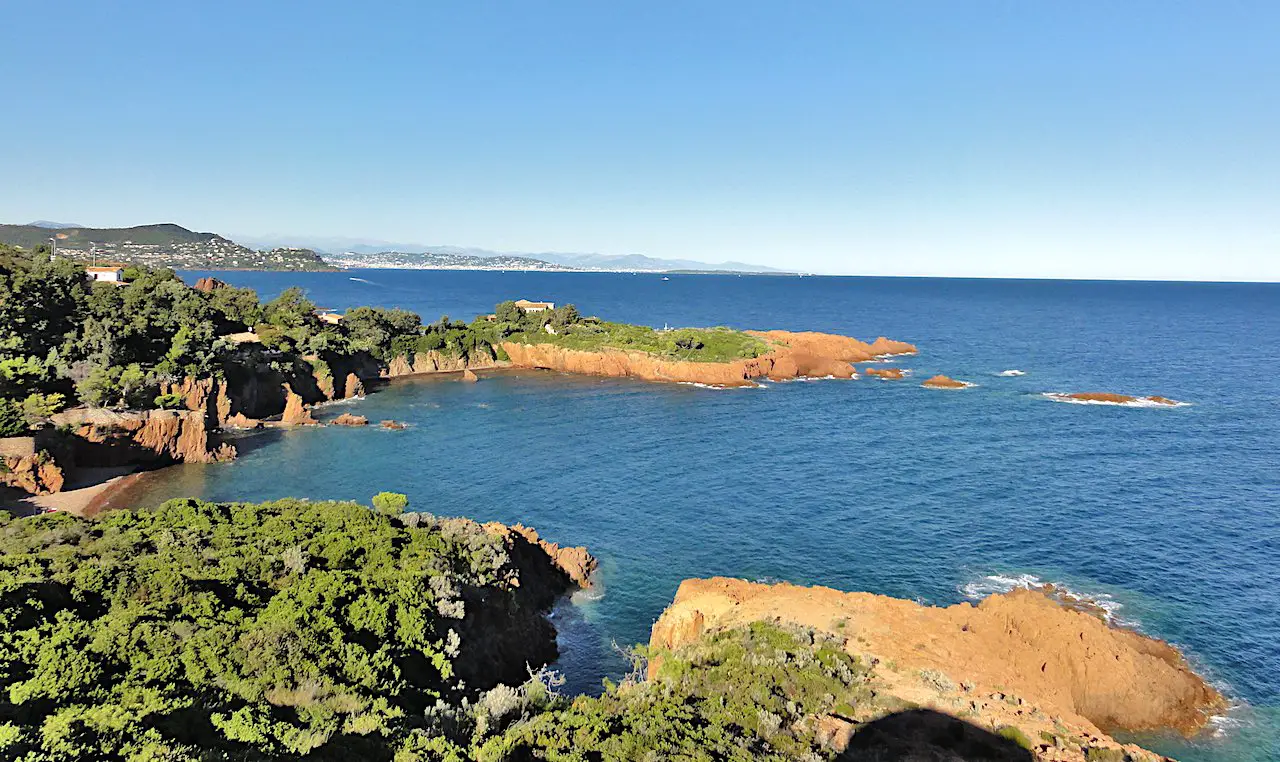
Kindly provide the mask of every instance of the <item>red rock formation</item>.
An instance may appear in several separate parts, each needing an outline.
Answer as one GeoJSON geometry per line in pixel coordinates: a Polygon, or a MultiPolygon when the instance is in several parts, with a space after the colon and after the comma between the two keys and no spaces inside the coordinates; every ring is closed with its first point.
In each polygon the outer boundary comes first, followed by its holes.
{"type": "Polygon", "coordinates": [[[443,372],[454,372],[467,370],[499,367],[504,364],[482,352],[471,358],[462,358],[444,354],[436,350],[416,353],[411,361],[403,356],[393,358],[383,373],[384,377],[392,378],[402,376],[443,372]]]}
{"type": "MultiPolygon", "coordinates": [[[[547,369],[576,374],[636,378],[653,381],[697,383],[715,386],[747,386],[757,379],[786,380],[805,377],[851,378],[855,375],[851,363],[874,359],[877,355],[876,345],[831,333],[747,332],[765,340],[774,348],[761,357],[723,362],[706,362],[671,360],[644,353],[618,350],[583,351],[568,349],[552,344],[525,344],[506,342],[501,345],[515,367],[547,369]]],[[[915,350],[910,345],[878,339],[879,349],[915,350]]]]}
{"type": "Polygon", "coordinates": [[[922,383],[922,387],[941,389],[961,389],[966,388],[972,385],[971,383],[956,380],[944,375],[935,375],[922,383]]]}
{"type": "Polygon", "coordinates": [[[312,417],[309,408],[287,382],[284,386],[286,398],[285,409],[281,416],[281,423],[289,425],[319,425],[318,421],[312,417]]]}
{"type": "Polygon", "coordinates": [[[65,478],[62,469],[49,454],[42,451],[32,455],[3,458],[0,462],[4,465],[0,470],[0,485],[13,487],[33,495],[42,495],[60,492],[64,486],[65,478]]]}
{"type": "Polygon", "coordinates": [[[188,375],[179,383],[175,383],[164,386],[162,392],[181,395],[185,409],[204,412],[208,423],[212,427],[223,426],[230,415],[231,403],[226,382],[210,378],[197,379],[188,375]]]}
{"type": "Polygon", "coordinates": [[[1115,745],[1099,728],[1115,728],[1136,731],[1171,728],[1190,734],[1203,726],[1213,711],[1223,708],[1223,697],[1192,670],[1174,647],[1134,632],[1112,627],[1091,614],[1064,608],[1039,591],[1021,590],[989,597],[976,606],[966,603],[942,608],[866,593],[847,593],[827,588],[761,584],[722,578],[683,581],[672,604],[652,627],[651,648],[673,649],[709,634],[758,621],[775,621],[817,630],[844,641],[846,650],[868,662],[894,664],[880,676],[904,692],[896,694],[915,703],[953,705],[958,697],[981,715],[990,711],[995,722],[1012,712],[1020,722],[1044,722],[1052,731],[1053,715],[1104,745],[1115,745]],[[924,690],[915,676],[924,671],[942,675],[969,688],[924,690]],[[1014,711],[1009,708],[1026,701],[1038,711],[1014,711]],[[989,694],[999,699],[991,702],[975,700],[989,694]]]}
{"type": "Polygon", "coordinates": [[[407,428],[407,424],[393,420],[381,420],[380,425],[383,429],[396,430],[402,430],[407,428]]]}
{"type": "Polygon", "coordinates": [[[478,376],[474,372],[469,369],[462,371],[461,379],[463,382],[474,383],[478,381],[478,376]]]}
{"type": "Polygon", "coordinates": [[[214,277],[203,277],[198,279],[193,287],[195,290],[206,293],[211,293],[215,290],[228,287],[228,284],[214,277]]]}
{"type": "Polygon", "coordinates": [[[535,529],[518,524],[510,526],[495,522],[483,525],[487,531],[500,535],[518,535],[542,550],[556,567],[562,571],[577,586],[584,589],[592,587],[591,576],[598,567],[598,561],[583,547],[562,547],[555,543],[541,539],[535,529]]]}
{"type": "Polygon", "coordinates": [[[74,434],[85,441],[77,449],[76,460],[78,465],[111,465],[140,462],[140,458],[169,462],[208,463],[234,459],[237,450],[229,444],[216,444],[211,441],[204,412],[188,410],[158,410],[120,412],[78,409],[59,414],[52,419],[59,425],[68,424],[76,427],[74,434]]]}
{"type": "Polygon", "coordinates": [[[364,426],[368,425],[368,420],[365,416],[360,416],[349,413],[343,413],[332,420],[333,425],[350,426],[364,426]]]}
{"type": "Polygon", "coordinates": [[[254,429],[261,428],[263,424],[261,420],[250,418],[241,413],[237,413],[227,418],[223,425],[230,428],[245,429],[254,429]]]}
{"type": "Polygon", "coordinates": [[[904,373],[902,369],[898,368],[865,367],[861,370],[864,374],[888,380],[898,380],[904,378],[904,373]]]}
{"type": "Polygon", "coordinates": [[[1098,392],[1078,392],[1058,395],[1053,395],[1065,399],[1092,402],[1100,402],[1116,404],[1127,404],[1142,401],[1171,406],[1179,405],[1177,401],[1161,396],[1138,397],[1114,393],[1098,392]]]}
{"type": "Polygon", "coordinates": [[[343,389],[344,398],[348,399],[365,396],[365,388],[361,379],[354,373],[348,373],[345,379],[343,389]]]}

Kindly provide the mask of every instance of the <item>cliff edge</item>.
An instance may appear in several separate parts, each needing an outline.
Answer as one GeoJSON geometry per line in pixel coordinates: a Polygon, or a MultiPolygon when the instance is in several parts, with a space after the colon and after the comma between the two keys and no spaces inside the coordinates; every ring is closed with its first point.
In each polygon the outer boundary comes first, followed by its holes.
{"type": "MultiPolygon", "coordinates": [[[[1034,751],[1041,760],[1083,760],[1088,749],[1122,748],[1104,730],[1145,730],[1171,728],[1190,734],[1202,728],[1213,711],[1225,705],[1221,695],[1191,670],[1175,647],[1131,631],[1115,628],[1089,613],[1064,608],[1041,592],[1026,590],[991,596],[975,606],[967,603],[941,608],[872,594],[786,584],[767,585],[723,578],[685,580],[672,603],[653,626],[650,646],[655,653],[675,649],[708,635],[765,620],[808,628],[843,640],[845,651],[873,665],[879,690],[912,705],[925,706],[992,727],[1014,726],[1041,743],[1034,751]]],[[[1131,745],[1123,750],[1136,760],[1159,758],[1131,745]]],[[[649,666],[652,675],[660,664],[660,656],[649,666]]]]}

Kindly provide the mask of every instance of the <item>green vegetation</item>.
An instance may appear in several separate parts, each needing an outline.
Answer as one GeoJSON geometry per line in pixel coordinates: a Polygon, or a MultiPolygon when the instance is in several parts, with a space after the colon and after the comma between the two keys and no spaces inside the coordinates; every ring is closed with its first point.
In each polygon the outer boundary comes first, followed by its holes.
{"type": "MultiPolygon", "coordinates": [[[[172,270],[131,267],[127,285],[89,282],[81,265],[63,257],[51,261],[47,247],[28,252],[0,245],[0,435],[15,436],[73,403],[116,408],[176,407],[180,402],[163,388],[188,376],[199,378],[251,374],[266,364],[285,373],[327,368],[331,362],[364,353],[379,359],[390,359],[393,341],[411,345],[440,326],[421,326],[419,317],[411,312],[364,307],[352,310],[350,320],[333,325],[322,322],[302,290],[293,287],[264,305],[253,290],[223,286],[204,292],[187,287],[172,270]],[[222,337],[256,329],[262,345],[239,346],[222,337]],[[16,423],[15,405],[24,422],[16,423]]],[[[474,337],[449,335],[459,351],[492,351],[486,343],[478,348],[474,337]]],[[[452,323],[447,330],[463,335],[465,327],[452,323]]]]}
{"type": "Polygon", "coordinates": [[[1022,748],[1030,751],[1036,748],[1034,742],[1027,736],[1025,732],[1015,726],[1005,725],[996,730],[996,735],[1011,741],[1022,748]]]}
{"type": "Polygon", "coordinates": [[[478,320],[471,327],[490,344],[495,345],[503,341],[531,344],[553,344],[570,349],[589,351],[612,349],[642,352],[667,359],[709,362],[729,362],[740,359],[757,357],[769,351],[768,342],[743,332],[723,327],[660,330],[645,326],[607,322],[591,317],[581,317],[574,305],[565,305],[543,312],[522,312],[512,301],[497,305],[494,322],[478,320]]]}
{"type": "Polygon", "coordinates": [[[710,637],[672,653],[653,654],[662,660],[654,680],[609,687],[600,698],[580,697],[569,703],[557,700],[537,714],[511,725],[502,735],[479,742],[475,758],[489,762],[508,759],[588,760],[694,759],[701,760],[777,760],[826,759],[832,756],[817,743],[813,720],[824,714],[851,715],[857,705],[872,700],[867,671],[835,641],[816,636],[811,632],[758,623],[710,637]]]}
{"type": "Polygon", "coordinates": [[[0,512],[0,758],[16,760],[129,759],[387,759],[412,736],[414,748],[446,747],[431,721],[439,702],[466,696],[455,674],[465,613],[472,604],[464,589],[501,602],[509,588],[510,566],[501,541],[471,522],[439,521],[419,513],[396,519],[353,503],[288,500],[257,504],[173,500],[152,511],[118,511],[91,522],[60,513],[14,520],[0,512]]]}

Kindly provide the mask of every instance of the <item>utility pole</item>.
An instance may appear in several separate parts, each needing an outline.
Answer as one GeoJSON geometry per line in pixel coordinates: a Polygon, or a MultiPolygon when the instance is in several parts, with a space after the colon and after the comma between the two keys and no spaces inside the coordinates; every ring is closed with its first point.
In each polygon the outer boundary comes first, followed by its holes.
{"type": "Polygon", "coordinates": [[[52,249],[51,260],[57,256],[57,240],[56,235],[49,239],[52,243],[52,249]]]}

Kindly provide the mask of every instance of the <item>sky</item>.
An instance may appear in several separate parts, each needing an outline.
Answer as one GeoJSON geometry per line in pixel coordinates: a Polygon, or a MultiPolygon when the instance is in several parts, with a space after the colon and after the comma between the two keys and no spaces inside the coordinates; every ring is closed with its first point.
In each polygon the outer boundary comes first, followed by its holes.
{"type": "Polygon", "coordinates": [[[231,235],[349,237],[522,251],[593,252],[750,263],[834,274],[1280,281],[1280,2],[1035,2],[994,0],[905,2],[573,2],[78,2],[6,0],[0,10],[0,89],[11,105],[0,124],[0,222],[45,219],[105,227],[164,222],[231,235]]]}

